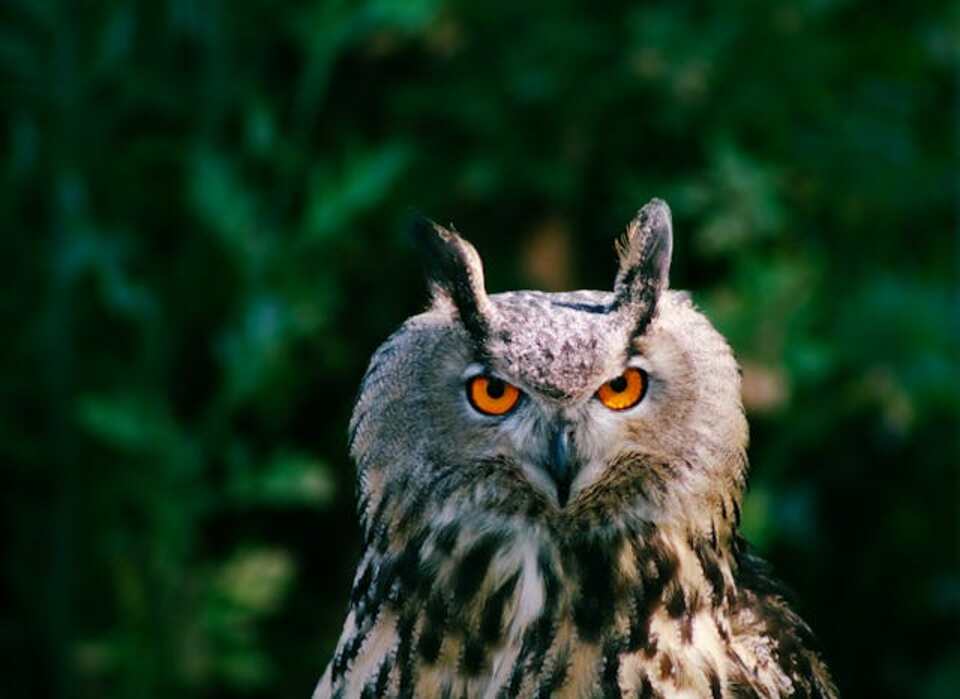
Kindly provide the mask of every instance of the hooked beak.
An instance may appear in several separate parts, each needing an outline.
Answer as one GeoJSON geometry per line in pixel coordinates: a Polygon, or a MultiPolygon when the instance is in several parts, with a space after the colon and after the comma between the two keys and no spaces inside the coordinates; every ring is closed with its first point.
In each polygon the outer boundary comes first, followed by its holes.
{"type": "Polygon", "coordinates": [[[575,453],[573,442],[572,429],[562,422],[555,425],[550,436],[548,459],[545,469],[556,485],[558,502],[561,508],[565,506],[569,497],[571,484],[576,474],[575,453]]]}

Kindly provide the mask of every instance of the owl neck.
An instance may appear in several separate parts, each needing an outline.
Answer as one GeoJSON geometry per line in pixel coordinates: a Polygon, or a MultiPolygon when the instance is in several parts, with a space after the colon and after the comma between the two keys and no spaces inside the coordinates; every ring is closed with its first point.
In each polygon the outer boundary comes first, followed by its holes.
{"type": "Polygon", "coordinates": [[[438,584],[453,592],[452,603],[462,608],[471,606],[475,596],[532,578],[534,587],[532,598],[550,599],[559,592],[549,581],[563,579],[578,589],[591,591],[588,597],[612,599],[625,590],[641,585],[647,598],[673,585],[694,589],[718,606],[732,585],[741,548],[739,492],[728,494],[708,502],[675,503],[671,510],[619,509],[619,516],[611,516],[608,510],[587,506],[566,511],[552,510],[536,499],[521,500],[523,507],[501,503],[475,511],[453,499],[438,511],[427,512],[433,500],[425,493],[415,495],[405,487],[390,490],[378,501],[361,508],[364,531],[364,558],[378,562],[383,584],[407,598],[420,599],[433,595],[438,584]]]}
{"type": "Polygon", "coordinates": [[[453,510],[427,527],[379,535],[373,526],[353,594],[365,616],[385,605],[402,614],[426,615],[422,635],[427,658],[433,653],[432,638],[442,638],[469,623],[480,623],[485,647],[494,648],[509,635],[521,637],[539,624],[554,624],[562,618],[574,626],[578,638],[589,641],[609,640],[616,629],[629,628],[629,638],[619,640],[631,644],[645,643],[651,617],[657,609],[678,617],[702,607],[720,609],[728,604],[733,594],[739,541],[733,521],[720,518],[708,528],[663,526],[643,521],[580,529],[569,522],[548,524],[517,517],[472,517],[453,510]]]}
{"type": "Polygon", "coordinates": [[[686,588],[708,597],[714,606],[720,606],[733,581],[741,538],[726,523],[703,527],[659,526],[646,522],[564,531],[541,524],[521,520],[492,526],[490,522],[474,526],[468,521],[454,521],[421,533],[411,544],[420,551],[416,570],[432,592],[438,582],[448,582],[456,606],[468,609],[477,595],[484,597],[531,579],[534,586],[540,585],[545,606],[565,598],[572,614],[583,622],[582,637],[590,637],[589,626],[601,627],[611,619],[612,610],[626,597],[638,591],[652,605],[661,593],[677,594],[677,588],[686,588]]]}

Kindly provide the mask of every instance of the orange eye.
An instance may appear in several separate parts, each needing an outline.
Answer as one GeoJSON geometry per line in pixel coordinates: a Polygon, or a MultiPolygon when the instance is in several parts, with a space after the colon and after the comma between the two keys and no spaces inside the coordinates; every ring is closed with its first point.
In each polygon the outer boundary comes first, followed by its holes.
{"type": "Polygon", "coordinates": [[[626,410],[636,405],[645,395],[647,383],[646,373],[636,368],[628,368],[618,377],[607,382],[600,387],[596,395],[603,405],[613,410],[626,410]]]}
{"type": "Polygon", "coordinates": [[[467,394],[471,404],[476,410],[487,415],[498,416],[505,415],[515,407],[520,397],[520,392],[518,388],[498,378],[480,375],[469,380],[467,386],[467,394]]]}

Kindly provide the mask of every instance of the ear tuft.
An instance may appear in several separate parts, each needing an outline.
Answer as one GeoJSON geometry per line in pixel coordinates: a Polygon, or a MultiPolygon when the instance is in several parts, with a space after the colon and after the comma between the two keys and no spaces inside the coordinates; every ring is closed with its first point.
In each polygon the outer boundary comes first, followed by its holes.
{"type": "Polygon", "coordinates": [[[661,292],[668,287],[672,250],[672,218],[670,208],[664,201],[655,198],[645,205],[630,224],[625,235],[617,244],[617,250],[620,260],[620,264],[614,287],[615,303],[636,322],[634,335],[639,335],[645,330],[654,313],[661,292]]]}
{"type": "Polygon", "coordinates": [[[447,229],[419,215],[412,225],[412,233],[422,259],[428,284],[434,298],[446,299],[453,303],[463,324],[476,341],[482,345],[487,336],[489,328],[490,303],[484,287],[484,278],[482,262],[475,248],[455,232],[447,229]]]}

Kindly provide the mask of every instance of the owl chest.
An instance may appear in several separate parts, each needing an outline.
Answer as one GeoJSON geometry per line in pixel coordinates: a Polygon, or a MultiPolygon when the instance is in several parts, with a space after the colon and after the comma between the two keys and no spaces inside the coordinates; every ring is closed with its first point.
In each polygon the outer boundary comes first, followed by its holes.
{"type": "Polygon", "coordinates": [[[415,696],[527,697],[658,696],[718,697],[728,658],[723,620],[709,604],[700,604],[698,595],[684,590],[679,569],[654,561],[646,579],[622,574],[614,567],[592,569],[582,559],[575,575],[550,565],[549,555],[518,555],[515,565],[485,579],[475,598],[462,603],[453,616],[445,619],[440,633],[429,608],[423,607],[414,626],[414,647],[427,650],[416,658],[415,696]]]}
{"type": "Polygon", "coordinates": [[[568,595],[569,603],[561,603],[558,609],[536,618],[516,635],[509,638],[492,656],[488,683],[477,683],[478,696],[534,697],[539,696],[576,697],[616,696],[677,697],[719,697],[729,660],[721,623],[705,608],[681,614],[662,605],[650,611],[642,602],[627,601],[606,618],[598,602],[589,612],[604,620],[602,626],[590,626],[576,606],[577,591],[568,595]]]}
{"type": "Polygon", "coordinates": [[[578,541],[567,546],[545,545],[541,539],[513,537],[486,539],[482,535],[440,557],[440,548],[426,545],[407,566],[402,558],[364,561],[355,590],[355,602],[331,670],[332,691],[347,696],[527,697],[538,696],[579,697],[606,696],[727,697],[730,677],[742,675],[750,660],[740,658],[718,586],[732,585],[732,579],[719,563],[712,583],[697,555],[674,541],[661,540],[655,545],[639,546],[632,539],[578,541]]]}

